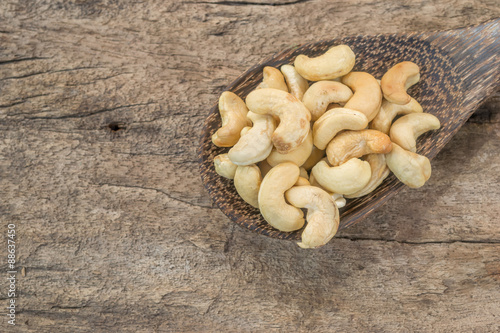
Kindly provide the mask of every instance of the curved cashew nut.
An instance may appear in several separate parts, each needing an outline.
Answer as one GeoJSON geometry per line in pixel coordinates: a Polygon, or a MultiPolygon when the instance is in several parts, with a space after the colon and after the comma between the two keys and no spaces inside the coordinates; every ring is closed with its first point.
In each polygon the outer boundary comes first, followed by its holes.
{"type": "Polygon", "coordinates": [[[318,187],[310,186],[295,186],[285,192],[285,196],[288,201],[296,207],[307,209],[307,217],[306,215],[307,224],[302,234],[302,240],[297,244],[303,248],[315,248],[324,245],[331,240],[338,230],[339,222],[339,212],[334,200],[328,193],[318,187]]]}
{"type": "Polygon", "coordinates": [[[246,103],[249,109],[254,112],[260,114],[268,114],[276,116],[280,119],[280,123],[272,135],[273,144],[280,153],[287,153],[294,150],[305,140],[310,129],[310,125],[311,115],[307,108],[296,98],[290,94],[280,90],[268,88],[257,89],[249,93],[246,99],[246,103]]]}
{"type": "Polygon", "coordinates": [[[282,90],[288,93],[288,88],[281,71],[273,67],[267,66],[263,70],[263,79],[261,83],[257,87],[258,89],[263,88],[272,88],[282,90]]]}
{"type": "Polygon", "coordinates": [[[304,95],[302,101],[307,108],[311,113],[311,120],[316,121],[320,116],[324,114],[330,103],[346,103],[353,95],[353,94],[349,87],[339,82],[331,81],[320,81],[311,85],[304,95]]]}
{"type": "Polygon", "coordinates": [[[391,125],[394,118],[399,115],[404,115],[412,113],[422,113],[423,111],[421,106],[415,99],[411,98],[409,103],[403,105],[395,104],[385,100],[383,101],[379,112],[370,124],[369,128],[377,130],[385,134],[389,134],[391,125]]]}
{"type": "Polygon", "coordinates": [[[339,45],[331,48],[325,53],[315,58],[310,58],[305,55],[298,55],[295,60],[294,63],[296,69],[299,74],[306,79],[312,81],[329,80],[337,78],[350,72],[354,66],[355,62],[355,55],[348,45],[339,45]]]}
{"type": "Polygon", "coordinates": [[[326,149],[326,153],[328,158],[329,163],[333,166],[337,166],[353,158],[375,153],[380,153],[385,154],[390,152],[392,148],[392,144],[390,138],[385,134],[375,130],[362,130],[358,131],[345,131],[337,135],[331,140],[326,149]]]}
{"type": "Polygon", "coordinates": [[[315,181],[316,181],[324,188],[329,191],[339,194],[348,195],[357,192],[366,186],[371,177],[371,169],[369,163],[357,158],[353,158],[339,166],[334,167],[330,167],[325,160],[320,161],[311,171],[315,181]]]}
{"type": "Polygon", "coordinates": [[[330,141],[342,130],[361,130],[366,128],[368,124],[368,119],[363,113],[345,108],[335,108],[324,113],[313,125],[313,133],[314,145],[320,149],[324,150],[330,141]]]}
{"type": "Polygon", "coordinates": [[[382,92],[379,84],[373,76],[365,72],[351,72],[342,78],[342,83],[348,86],[355,93],[344,106],[346,108],[362,112],[368,119],[369,122],[376,116],[380,109],[382,101],[382,92]]]}
{"type": "Polygon", "coordinates": [[[231,147],[240,139],[240,132],[245,126],[249,125],[246,115],[247,115],[248,109],[242,99],[235,94],[229,91],[224,91],[219,98],[219,110],[222,121],[222,127],[217,130],[212,136],[212,141],[216,146],[223,147],[231,147]]]}
{"type": "Polygon", "coordinates": [[[272,226],[278,230],[287,232],[300,229],[304,224],[303,212],[299,209],[286,203],[284,195],[285,191],[291,188],[298,180],[300,172],[299,167],[294,164],[289,162],[285,162],[272,168],[262,180],[258,196],[258,202],[261,213],[266,221],[272,226]]]}
{"type": "Polygon", "coordinates": [[[215,156],[214,160],[214,164],[216,173],[223,177],[230,179],[234,179],[235,174],[237,167],[229,158],[227,152],[226,154],[222,154],[215,156]]]}
{"type": "Polygon", "coordinates": [[[370,154],[365,156],[365,160],[370,164],[371,173],[371,177],[365,187],[358,191],[345,196],[347,198],[355,198],[360,197],[366,195],[370,193],[382,183],[385,178],[390,174],[390,171],[386,164],[385,158],[385,154],[370,154]]]}
{"type": "Polygon", "coordinates": [[[228,156],[234,164],[241,165],[249,165],[266,159],[272,150],[273,145],[271,140],[272,134],[275,130],[276,126],[273,117],[269,115],[262,115],[249,111],[247,116],[253,123],[253,127],[250,128],[229,151],[228,156]]]}
{"type": "Polygon", "coordinates": [[[402,183],[412,188],[418,188],[424,185],[431,175],[431,165],[429,160],[427,157],[408,151],[393,143],[393,150],[388,154],[386,154],[386,162],[389,168],[402,183]]]}
{"type": "MultiPolygon", "coordinates": [[[[324,157],[326,153],[325,150],[322,150],[313,145],[313,147],[310,155],[306,161],[302,166],[304,169],[309,170],[316,165],[317,161],[318,162],[324,157]]],[[[314,137],[314,132],[313,135],[314,137]]]]}
{"type": "Polygon", "coordinates": [[[305,92],[309,87],[308,81],[301,76],[292,65],[284,65],[281,67],[281,71],[284,77],[290,93],[295,97],[301,101],[305,92]]]}
{"type": "Polygon", "coordinates": [[[238,193],[244,201],[257,208],[259,207],[258,202],[258,194],[262,178],[260,170],[254,163],[253,165],[243,166],[238,166],[235,173],[234,180],[234,185],[238,193]]]}
{"type": "Polygon", "coordinates": [[[284,154],[279,153],[276,149],[273,149],[267,158],[267,162],[272,166],[275,166],[280,163],[287,162],[291,162],[299,166],[302,166],[310,156],[312,151],[313,145],[312,131],[310,131],[307,136],[304,142],[291,152],[284,154]]]}
{"type": "Polygon", "coordinates": [[[408,88],[418,82],[420,78],[419,67],[414,63],[409,61],[405,61],[395,65],[385,73],[381,80],[381,86],[383,93],[385,99],[393,103],[400,104],[406,104],[410,102],[411,97],[405,92],[408,88]]]}
{"type": "Polygon", "coordinates": [[[393,123],[390,130],[391,141],[397,144],[404,149],[412,152],[416,152],[416,139],[424,133],[431,130],[435,130],[440,128],[440,122],[438,118],[431,114],[425,113],[415,113],[406,115],[400,118],[393,123]]]}
{"type": "Polygon", "coordinates": [[[346,204],[346,200],[342,194],[340,194],[329,191],[319,184],[316,179],[315,179],[313,174],[311,174],[309,178],[309,181],[312,187],[313,186],[320,188],[325,191],[332,197],[336,204],[338,208],[343,208],[346,204]]]}

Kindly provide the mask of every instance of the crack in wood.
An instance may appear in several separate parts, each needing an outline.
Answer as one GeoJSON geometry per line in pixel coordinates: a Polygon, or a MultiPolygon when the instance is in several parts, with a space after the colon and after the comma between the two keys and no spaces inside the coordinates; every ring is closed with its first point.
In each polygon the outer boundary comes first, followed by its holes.
{"type": "Polygon", "coordinates": [[[495,245],[500,244],[500,240],[493,239],[489,240],[463,240],[465,239],[457,240],[443,240],[421,241],[397,240],[398,239],[382,238],[359,237],[341,236],[335,236],[335,238],[340,239],[344,239],[352,241],[374,241],[391,242],[403,244],[417,245],[440,244],[452,244],[456,243],[473,244],[484,244],[495,245]]]}
{"type": "Polygon", "coordinates": [[[238,1],[215,1],[217,2],[203,1],[185,2],[183,3],[192,4],[210,4],[215,5],[238,6],[282,6],[291,5],[308,2],[311,0],[296,0],[294,1],[284,2],[278,3],[260,2],[238,1]]]}

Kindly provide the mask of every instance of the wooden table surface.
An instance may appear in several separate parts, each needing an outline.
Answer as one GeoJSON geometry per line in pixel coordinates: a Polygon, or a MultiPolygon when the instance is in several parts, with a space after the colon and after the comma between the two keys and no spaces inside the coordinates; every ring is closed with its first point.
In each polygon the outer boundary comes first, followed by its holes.
{"type": "Polygon", "coordinates": [[[212,203],[199,177],[196,149],[205,117],[225,86],[258,61],[292,45],[349,35],[453,29],[500,17],[497,0],[403,1],[248,0],[242,1],[15,1],[0,1],[0,187],[1,237],[0,294],[2,310],[0,332],[433,332],[496,332],[500,331],[500,95],[492,96],[432,162],[433,176],[423,188],[404,191],[358,225],[340,232],[328,245],[316,250],[302,250],[295,243],[258,236],[231,223],[212,203]],[[8,289],[7,236],[8,224],[16,225],[16,326],[7,323],[8,289]]]}

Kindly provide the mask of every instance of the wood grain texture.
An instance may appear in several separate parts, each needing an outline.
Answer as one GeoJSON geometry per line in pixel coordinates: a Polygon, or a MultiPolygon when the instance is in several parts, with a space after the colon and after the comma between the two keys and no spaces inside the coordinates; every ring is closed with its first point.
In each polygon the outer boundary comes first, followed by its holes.
{"type": "MultiPolygon", "coordinates": [[[[330,244],[316,251],[304,251],[291,242],[270,239],[237,227],[212,205],[199,177],[196,150],[203,121],[224,87],[253,64],[292,45],[350,35],[452,29],[500,17],[497,1],[371,1],[183,1],[129,2],[119,1],[18,1],[0,2],[0,233],[5,236],[8,222],[17,224],[18,267],[25,267],[26,276],[18,275],[17,326],[8,327],[4,316],[0,328],[16,332],[147,332],[294,331],[454,332],[458,331],[493,332],[499,331],[500,293],[500,230],[499,217],[500,113],[499,95],[492,96],[433,161],[433,176],[423,188],[403,191],[362,223],[343,231],[330,244]]],[[[7,304],[7,283],[0,283],[1,304],[7,304]]],[[[2,258],[0,272],[8,271],[2,258]]]]}

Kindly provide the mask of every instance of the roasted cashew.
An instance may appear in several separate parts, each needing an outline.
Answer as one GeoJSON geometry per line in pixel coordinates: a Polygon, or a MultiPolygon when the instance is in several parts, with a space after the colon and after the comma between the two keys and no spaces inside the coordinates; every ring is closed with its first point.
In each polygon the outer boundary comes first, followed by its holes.
{"type": "Polygon", "coordinates": [[[263,78],[262,82],[258,85],[257,89],[264,88],[270,88],[282,90],[288,93],[288,88],[285,82],[284,77],[280,71],[274,67],[266,66],[263,70],[263,78]]]}
{"type": "Polygon", "coordinates": [[[306,162],[301,166],[308,171],[313,168],[315,164],[318,162],[324,157],[326,153],[325,150],[321,150],[317,148],[314,144],[310,155],[306,161],[306,162]]]}
{"type": "Polygon", "coordinates": [[[337,78],[350,72],[355,64],[355,55],[348,45],[339,45],[330,48],[326,53],[314,58],[310,58],[305,55],[298,55],[294,62],[295,67],[298,73],[307,80],[312,81],[329,80],[337,78]]]}
{"type": "Polygon", "coordinates": [[[390,128],[393,120],[396,116],[400,115],[404,115],[412,113],[422,113],[423,111],[421,106],[415,99],[411,98],[409,103],[403,105],[392,103],[386,100],[383,101],[379,112],[369,125],[370,128],[377,130],[385,134],[389,134],[390,128]]]}
{"type": "Polygon", "coordinates": [[[418,82],[420,78],[419,66],[412,62],[408,61],[404,61],[395,65],[385,73],[381,80],[381,88],[385,99],[396,104],[405,104],[409,103],[411,97],[407,94],[406,90],[411,86],[418,82]]]}
{"type": "Polygon", "coordinates": [[[391,141],[397,144],[404,149],[412,152],[416,152],[416,139],[424,133],[431,130],[435,130],[440,128],[440,122],[438,118],[431,114],[427,113],[415,113],[406,115],[400,118],[393,123],[390,130],[390,135],[391,141]]]}
{"type": "Polygon", "coordinates": [[[214,164],[216,173],[223,177],[230,179],[234,179],[235,174],[237,167],[229,158],[227,152],[226,154],[222,154],[215,156],[214,160],[214,164]]]}
{"type": "Polygon", "coordinates": [[[344,106],[346,108],[362,112],[368,119],[369,122],[376,116],[380,109],[382,101],[382,92],[379,84],[373,76],[365,72],[351,72],[342,78],[342,83],[348,86],[355,93],[344,106]]]}
{"type": "Polygon", "coordinates": [[[249,165],[263,160],[267,158],[272,150],[273,145],[271,140],[272,134],[275,130],[276,126],[273,117],[269,115],[262,115],[249,111],[247,116],[253,123],[253,127],[250,128],[229,151],[228,156],[236,165],[249,165]]]}
{"type": "Polygon", "coordinates": [[[370,164],[371,173],[371,177],[365,187],[358,191],[345,196],[347,198],[355,198],[363,196],[370,193],[382,183],[385,178],[390,174],[390,171],[386,164],[385,158],[385,154],[369,154],[365,156],[365,160],[370,164]]]}
{"type": "Polygon", "coordinates": [[[285,192],[286,199],[295,207],[308,209],[306,217],[307,224],[302,234],[302,240],[297,244],[303,248],[314,248],[322,246],[332,239],[338,230],[339,222],[339,212],[334,200],[328,193],[318,187],[310,186],[295,186],[285,192]]]}
{"type": "Polygon", "coordinates": [[[291,152],[284,154],[279,153],[276,149],[273,149],[267,158],[267,162],[272,166],[275,166],[280,163],[287,162],[291,162],[299,166],[303,165],[311,154],[313,146],[312,131],[310,131],[307,136],[303,143],[291,152]]]}
{"type": "Polygon", "coordinates": [[[308,81],[301,76],[292,65],[281,65],[281,71],[284,77],[290,93],[295,97],[301,101],[305,92],[309,87],[308,81]]]}
{"type": "Polygon", "coordinates": [[[326,149],[326,153],[329,163],[333,166],[337,166],[353,158],[375,153],[380,153],[385,154],[390,152],[392,148],[392,144],[390,138],[385,134],[375,130],[361,130],[359,131],[345,131],[337,135],[331,140],[326,149]]]}
{"type": "Polygon", "coordinates": [[[250,124],[246,116],[248,111],[248,109],[243,100],[235,94],[229,91],[224,91],[219,98],[219,110],[222,121],[222,127],[217,130],[212,136],[212,141],[216,146],[223,147],[231,147],[239,141],[241,129],[250,124]]]}
{"type": "Polygon", "coordinates": [[[258,197],[259,206],[261,213],[266,221],[272,226],[278,230],[287,232],[300,229],[304,224],[303,212],[299,209],[286,203],[284,193],[296,183],[299,177],[300,172],[299,167],[294,164],[289,162],[285,162],[274,167],[268,172],[262,181],[259,192],[258,197]]]}
{"type": "Polygon", "coordinates": [[[357,192],[366,186],[371,177],[371,169],[369,163],[357,158],[352,158],[339,166],[333,167],[329,166],[325,160],[318,162],[311,172],[315,180],[324,188],[329,191],[339,194],[348,195],[357,192]]]}
{"type": "Polygon", "coordinates": [[[339,82],[331,81],[320,81],[311,85],[304,95],[302,101],[310,112],[312,121],[316,121],[320,116],[324,114],[330,103],[346,103],[353,95],[353,94],[349,87],[339,82]]]}
{"type": "Polygon", "coordinates": [[[280,90],[268,88],[257,89],[249,93],[246,99],[246,103],[249,109],[254,112],[260,114],[268,114],[276,116],[280,119],[280,123],[272,135],[272,141],[277,150],[281,153],[287,153],[292,151],[298,147],[305,140],[310,129],[310,124],[311,116],[308,110],[297,98],[290,94],[280,90]]]}
{"type": "Polygon", "coordinates": [[[238,193],[244,201],[257,208],[259,207],[258,200],[258,194],[262,178],[260,170],[255,164],[244,166],[238,166],[235,173],[234,180],[234,185],[238,193]]]}
{"type": "Polygon", "coordinates": [[[368,124],[368,118],[361,112],[344,108],[335,108],[324,113],[313,125],[313,136],[314,144],[317,148],[324,150],[330,141],[342,130],[361,130],[366,128],[368,124]]]}
{"type": "Polygon", "coordinates": [[[431,175],[431,165],[429,160],[427,157],[408,151],[393,143],[393,150],[388,154],[386,154],[386,162],[389,168],[402,183],[412,188],[418,188],[424,185],[431,175]]]}

